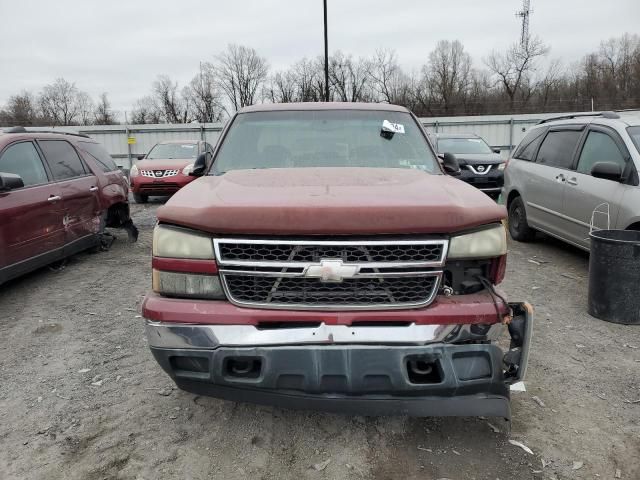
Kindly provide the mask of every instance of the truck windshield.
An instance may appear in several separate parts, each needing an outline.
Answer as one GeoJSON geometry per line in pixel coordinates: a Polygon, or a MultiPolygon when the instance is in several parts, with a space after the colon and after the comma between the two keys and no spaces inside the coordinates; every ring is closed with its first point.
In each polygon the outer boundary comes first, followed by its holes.
{"type": "Polygon", "coordinates": [[[482,138],[438,138],[438,153],[467,154],[491,154],[492,151],[482,138]]]}
{"type": "Polygon", "coordinates": [[[219,175],[231,170],[252,169],[321,167],[366,167],[415,169],[432,173],[440,173],[435,157],[426,140],[412,116],[405,112],[348,110],[250,112],[239,114],[233,121],[216,157],[210,174],[219,175]]]}
{"type": "Polygon", "coordinates": [[[189,159],[196,158],[198,151],[197,144],[189,143],[169,143],[165,144],[158,144],[152,148],[146,158],[147,159],[189,159]]]}

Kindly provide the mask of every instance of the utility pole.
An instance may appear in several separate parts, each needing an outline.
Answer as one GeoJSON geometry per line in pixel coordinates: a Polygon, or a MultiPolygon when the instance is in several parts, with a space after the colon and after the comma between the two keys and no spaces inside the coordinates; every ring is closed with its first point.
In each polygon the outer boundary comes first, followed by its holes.
{"type": "Polygon", "coordinates": [[[327,0],[323,0],[324,8],[324,51],[325,85],[325,101],[329,103],[329,78],[328,55],[328,46],[327,23],[327,0]]]}
{"type": "Polygon", "coordinates": [[[528,45],[529,35],[529,17],[533,11],[530,7],[530,0],[523,0],[523,7],[521,11],[516,12],[516,17],[522,18],[521,36],[520,43],[522,47],[526,47],[528,45]]]}

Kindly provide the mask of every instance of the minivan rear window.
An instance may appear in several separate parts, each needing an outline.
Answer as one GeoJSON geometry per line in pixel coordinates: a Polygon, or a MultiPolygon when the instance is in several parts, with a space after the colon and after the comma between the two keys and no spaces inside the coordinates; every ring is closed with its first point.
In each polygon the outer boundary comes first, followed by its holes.
{"type": "Polygon", "coordinates": [[[550,131],[543,141],[538,152],[536,162],[542,164],[554,167],[568,169],[572,167],[575,148],[583,131],[567,130],[561,130],[559,131],[550,131]]]}
{"type": "Polygon", "coordinates": [[[542,139],[546,129],[542,128],[535,128],[537,129],[530,130],[518,146],[512,158],[529,161],[533,160],[537,149],[542,139]]]}
{"type": "Polygon", "coordinates": [[[640,126],[632,126],[627,128],[627,131],[631,138],[637,150],[640,152],[640,126]]]}

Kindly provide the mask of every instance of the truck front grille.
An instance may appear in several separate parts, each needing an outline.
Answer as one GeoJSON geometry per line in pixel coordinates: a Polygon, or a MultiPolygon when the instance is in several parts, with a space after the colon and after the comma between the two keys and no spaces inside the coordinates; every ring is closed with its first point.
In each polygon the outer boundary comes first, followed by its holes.
{"type": "Polygon", "coordinates": [[[267,261],[290,262],[319,262],[322,258],[340,259],[344,262],[356,263],[365,262],[438,262],[442,256],[444,244],[440,243],[432,244],[405,244],[359,245],[279,244],[227,243],[220,243],[220,255],[223,260],[236,261],[267,261]]]}
{"type": "Polygon", "coordinates": [[[436,276],[394,277],[378,278],[354,278],[334,283],[322,282],[317,279],[285,277],[281,278],[225,274],[225,281],[236,302],[271,305],[288,305],[323,306],[330,305],[335,307],[350,306],[358,306],[365,307],[423,303],[433,290],[438,280],[436,276]]]}
{"type": "Polygon", "coordinates": [[[266,240],[250,239],[214,239],[214,245],[221,278],[229,300],[238,305],[265,308],[310,309],[383,309],[421,307],[432,302],[437,293],[448,246],[447,239],[367,241],[266,240]]]}

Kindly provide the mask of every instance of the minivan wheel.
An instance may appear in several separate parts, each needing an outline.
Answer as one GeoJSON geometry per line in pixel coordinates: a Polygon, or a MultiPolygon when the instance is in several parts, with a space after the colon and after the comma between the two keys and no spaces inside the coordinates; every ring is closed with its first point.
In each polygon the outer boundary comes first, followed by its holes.
{"type": "Polygon", "coordinates": [[[535,230],[528,226],[524,204],[521,197],[518,196],[510,202],[508,213],[508,226],[511,237],[515,240],[523,242],[531,241],[535,236],[535,230]]]}
{"type": "Polygon", "coordinates": [[[146,195],[134,193],[133,196],[136,203],[147,203],[148,201],[148,195],[146,195]]]}

